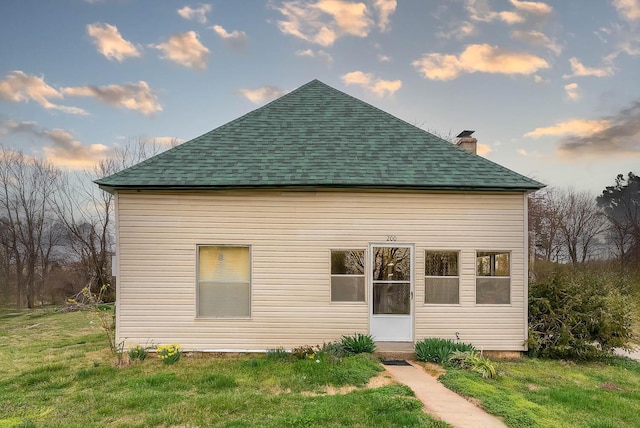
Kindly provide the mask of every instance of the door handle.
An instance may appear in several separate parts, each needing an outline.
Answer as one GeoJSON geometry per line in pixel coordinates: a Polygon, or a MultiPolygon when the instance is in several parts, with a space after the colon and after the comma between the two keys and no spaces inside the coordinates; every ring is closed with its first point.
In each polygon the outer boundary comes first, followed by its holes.
{"type": "Polygon", "coordinates": [[[413,291],[411,291],[410,294],[410,299],[413,300],[413,291]]]}

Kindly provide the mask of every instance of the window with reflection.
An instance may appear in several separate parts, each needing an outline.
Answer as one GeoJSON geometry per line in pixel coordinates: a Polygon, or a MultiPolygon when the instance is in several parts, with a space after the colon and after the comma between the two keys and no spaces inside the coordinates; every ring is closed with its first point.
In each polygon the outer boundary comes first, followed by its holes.
{"type": "Polygon", "coordinates": [[[405,247],[373,247],[372,285],[373,289],[373,315],[405,315],[411,313],[411,278],[412,260],[411,248],[405,247]]]}
{"type": "Polygon", "coordinates": [[[506,251],[478,251],[476,254],[476,304],[510,304],[510,252],[506,251]]]}
{"type": "Polygon", "coordinates": [[[365,250],[331,250],[331,302],[365,302],[365,273],[364,269],[365,263],[365,250]]]}
{"type": "Polygon", "coordinates": [[[425,251],[425,303],[430,304],[459,304],[459,253],[454,251],[425,251]]]}

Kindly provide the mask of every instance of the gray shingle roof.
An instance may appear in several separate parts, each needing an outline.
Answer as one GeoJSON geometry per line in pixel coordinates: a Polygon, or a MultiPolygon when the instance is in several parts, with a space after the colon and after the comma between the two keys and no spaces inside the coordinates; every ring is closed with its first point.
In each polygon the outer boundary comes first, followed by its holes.
{"type": "Polygon", "coordinates": [[[540,188],[544,185],[476,155],[471,154],[444,140],[357,99],[339,91],[316,79],[276,100],[220,127],[127,169],[96,181],[104,189],[176,188],[195,189],[278,187],[298,187],[444,189],[531,190],[540,188]]]}

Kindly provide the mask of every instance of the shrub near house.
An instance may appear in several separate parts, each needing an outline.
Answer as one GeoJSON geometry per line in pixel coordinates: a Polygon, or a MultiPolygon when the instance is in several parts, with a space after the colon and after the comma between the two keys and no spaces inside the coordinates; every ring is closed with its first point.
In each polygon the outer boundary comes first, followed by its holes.
{"type": "Polygon", "coordinates": [[[585,359],[611,354],[614,348],[627,347],[632,336],[636,302],[625,292],[625,278],[618,273],[599,272],[587,269],[557,266],[552,272],[540,279],[531,283],[529,290],[529,354],[536,356],[559,358],[572,358],[585,359]]]}

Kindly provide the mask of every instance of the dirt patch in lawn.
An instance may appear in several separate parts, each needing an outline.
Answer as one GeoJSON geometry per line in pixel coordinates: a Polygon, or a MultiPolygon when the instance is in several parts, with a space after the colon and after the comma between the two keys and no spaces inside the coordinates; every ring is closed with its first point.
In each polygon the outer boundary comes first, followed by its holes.
{"type": "Polygon", "coordinates": [[[616,384],[612,382],[605,382],[598,387],[601,389],[615,391],[624,391],[625,389],[616,384]]]}
{"type": "Polygon", "coordinates": [[[373,389],[389,385],[396,384],[396,382],[390,374],[386,370],[373,377],[372,377],[366,385],[362,387],[350,386],[335,387],[333,386],[327,386],[323,392],[302,392],[301,394],[305,396],[334,395],[343,395],[359,389],[373,389]]]}

